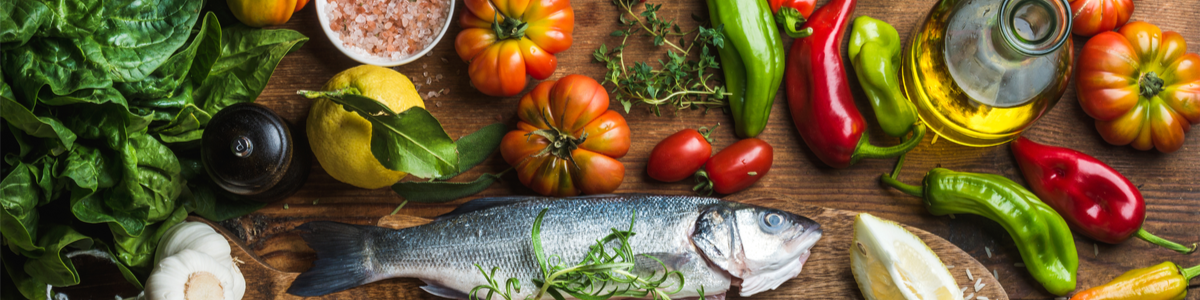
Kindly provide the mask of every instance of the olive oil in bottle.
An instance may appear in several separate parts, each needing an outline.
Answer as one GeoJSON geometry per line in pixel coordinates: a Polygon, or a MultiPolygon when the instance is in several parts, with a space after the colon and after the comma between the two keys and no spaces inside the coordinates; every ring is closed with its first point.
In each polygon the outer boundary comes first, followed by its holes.
{"type": "Polygon", "coordinates": [[[923,25],[917,27],[905,52],[902,75],[905,94],[918,106],[919,115],[930,129],[942,137],[963,145],[983,147],[1005,143],[1025,129],[1057,102],[1066,89],[1072,66],[1069,4],[1064,0],[943,0],[931,10],[923,25]]]}

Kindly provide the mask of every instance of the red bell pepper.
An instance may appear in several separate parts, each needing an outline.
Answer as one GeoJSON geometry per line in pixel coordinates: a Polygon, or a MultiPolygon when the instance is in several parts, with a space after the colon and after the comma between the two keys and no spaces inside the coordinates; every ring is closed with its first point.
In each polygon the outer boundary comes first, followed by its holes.
{"type": "Polygon", "coordinates": [[[807,36],[811,34],[811,29],[799,29],[795,27],[803,24],[812,13],[815,7],[816,0],[768,0],[768,3],[772,10],[775,21],[785,29],[782,32],[793,38],[799,38],[807,36]]]}
{"type": "Polygon", "coordinates": [[[1025,179],[1033,192],[1043,201],[1060,213],[1075,230],[1098,241],[1113,244],[1120,243],[1135,235],[1147,241],[1185,254],[1196,251],[1196,243],[1190,248],[1152,235],[1142,228],[1145,217],[1145,202],[1137,187],[1117,171],[1095,158],[1075,150],[1036,143],[1022,136],[1010,144],[1025,179]]]}
{"type": "Polygon", "coordinates": [[[805,25],[812,30],[813,35],[795,40],[788,54],[784,77],[786,95],[795,126],[810,149],[827,165],[837,168],[845,168],[864,158],[882,158],[898,156],[917,146],[925,132],[925,126],[918,126],[915,136],[898,145],[884,148],[870,144],[866,133],[867,125],[854,103],[841,54],[842,37],[856,4],[856,0],[833,0],[815,11],[805,25]]]}

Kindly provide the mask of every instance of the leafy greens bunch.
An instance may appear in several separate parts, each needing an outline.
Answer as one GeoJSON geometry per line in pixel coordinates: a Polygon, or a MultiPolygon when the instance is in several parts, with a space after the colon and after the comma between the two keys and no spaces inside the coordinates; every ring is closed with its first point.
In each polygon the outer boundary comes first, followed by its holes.
{"type": "Polygon", "coordinates": [[[45,299],[48,286],[78,285],[79,275],[65,253],[68,249],[100,249],[112,253],[126,278],[140,288],[140,283],[129,269],[145,274],[149,269],[159,238],[169,227],[182,221],[190,211],[217,221],[245,214],[263,205],[235,199],[210,183],[196,152],[204,128],[214,113],[231,104],[255,101],[283,56],[297,49],[309,39],[296,31],[254,29],[241,25],[222,28],[213,12],[201,18],[202,0],[118,1],[84,0],[60,1],[6,1],[0,10],[0,130],[4,145],[0,167],[0,230],[3,234],[3,265],[10,280],[25,298],[45,299]]]}

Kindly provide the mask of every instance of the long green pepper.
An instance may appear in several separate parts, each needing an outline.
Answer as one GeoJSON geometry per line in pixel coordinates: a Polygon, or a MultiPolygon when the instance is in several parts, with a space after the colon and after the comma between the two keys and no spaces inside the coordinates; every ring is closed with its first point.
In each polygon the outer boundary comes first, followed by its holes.
{"type": "Polygon", "coordinates": [[[866,16],[860,16],[854,22],[848,48],[850,60],[854,67],[859,81],[872,106],[883,131],[890,136],[903,138],[916,128],[917,118],[916,108],[906,97],[900,87],[899,70],[903,45],[896,29],[886,22],[866,16]]]}
{"type": "Polygon", "coordinates": [[[737,135],[744,138],[755,137],[765,129],[773,103],[783,77],[785,53],[782,40],[766,1],[724,0],[707,0],[711,18],[714,28],[722,28],[725,39],[724,45],[718,49],[727,91],[731,93],[729,103],[733,116],[737,135]]]}
{"type": "Polygon", "coordinates": [[[1050,292],[1057,295],[1065,295],[1076,288],[1076,273],[1078,266],[1078,257],[1072,234],[1068,225],[1060,215],[1031,192],[1015,182],[999,175],[958,172],[942,168],[934,168],[927,173],[923,181],[923,187],[905,185],[885,173],[881,178],[885,184],[911,195],[923,198],[930,213],[939,216],[950,214],[976,214],[1000,223],[1014,239],[1028,271],[1050,292]]]}

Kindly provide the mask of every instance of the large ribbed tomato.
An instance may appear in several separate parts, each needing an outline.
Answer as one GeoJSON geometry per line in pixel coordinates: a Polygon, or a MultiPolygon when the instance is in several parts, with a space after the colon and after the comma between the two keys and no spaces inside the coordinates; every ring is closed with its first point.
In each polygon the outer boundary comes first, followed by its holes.
{"type": "Polygon", "coordinates": [[[569,0],[465,0],[465,8],[459,24],[463,29],[456,38],[455,48],[460,58],[470,63],[468,73],[473,85],[485,94],[493,96],[514,96],[526,87],[527,74],[538,80],[548,78],[555,70],[557,62],[554,54],[567,49],[571,46],[574,17],[569,0]]]}
{"type": "Polygon", "coordinates": [[[1130,18],[1134,10],[1134,4],[1132,0],[1071,0],[1070,4],[1073,17],[1072,22],[1072,32],[1077,35],[1086,36],[1092,36],[1101,32],[1110,31],[1125,24],[1130,18]]]}
{"type": "Polygon", "coordinates": [[[502,155],[507,162],[514,167],[521,182],[540,194],[552,196],[570,196],[584,194],[608,193],[614,191],[623,181],[625,167],[616,159],[625,155],[630,147],[630,130],[624,118],[618,112],[608,109],[609,98],[605,89],[593,79],[582,75],[569,75],[556,81],[541,82],[519,102],[517,129],[510,132],[503,138],[500,149],[502,155]]]}
{"type": "Polygon", "coordinates": [[[1193,124],[1200,123],[1200,55],[1186,52],[1188,48],[1184,39],[1180,34],[1172,31],[1162,32],[1157,26],[1143,22],[1130,22],[1115,32],[1103,32],[1093,37],[1085,44],[1079,59],[1077,85],[1078,98],[1083,109],[1096,120],[1096,127],[1106,141],[1115,145],[1131,144],[1135,149],[1146,150],[1154,148],[1167,153],[1178,150],[1183,144],[1185,134],[1193,124]]]}

